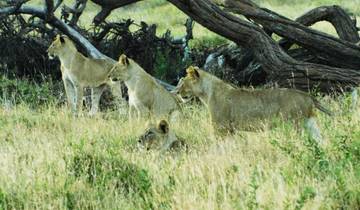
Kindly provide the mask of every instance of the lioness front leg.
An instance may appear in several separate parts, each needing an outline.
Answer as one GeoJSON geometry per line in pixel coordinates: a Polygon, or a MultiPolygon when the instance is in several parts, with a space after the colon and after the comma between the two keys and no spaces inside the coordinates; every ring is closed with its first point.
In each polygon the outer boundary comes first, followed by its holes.
{"type": "Polygon", "coordinates": [[[125,99],[123,98],[122,93],[122,85],[120,81],[115,81],[117,82],[111,82],[109,83],[111,90],[112,93],[115,98],[116,105],[119,112],[121,114],[125,113],[125,111],[127,108],[127,103],[125,99]]]}
{"type": "Polygon", "coordinates": [[[77,112],[81,112],[82,111],[83,101],[83,92],[84,88],[79,84],[75,84],[74,87],[75,87],[76,95],[75,99],[76,103],[76,110],[77,112]]]}
{"type": "Polygon", "coordinates": [[[306,119],[305,120],[305,127],[307,131],[310,135],[311,138],[316,141],[319,145],[323,145],[324,143],[320,130],[314,117],[310,117],[306,119]]]}
{"type": "Polygon", "coordinates": [[[131,123],[135,121],[133,120],[138,118],[137,113],[138,113],[134,105],[130,105],[129,108],[129,120],[131,123]]]}
{"type": "Polygon", "coordinates": [[[72,112],[75,113],[76,111],[75,93],[75,89],[72,82],[67,78],[65,77],[63,77],[63,81],[66,95],[68,104],[68,106],[70,106],[72,112]]]}
{"type": "Polygon", "coordinates": [[[144,105],[140,104],[137,104],[136,108],[138,112],[138,121],[142,120],[140,119],[143,118],[141,119],[151,120],[150,117],[151,117],[151,113],[149,109],[149,108],[144,105]]]}
{"type": "Polygon", "coordinates": [[[98,87],[92,88],[91,91],[91,109],[89,113],[90,116],[92,116],[96,114],[98,110],[100,99],[103,92],[105,90],[106,84],[103,84],[98,87]]]}

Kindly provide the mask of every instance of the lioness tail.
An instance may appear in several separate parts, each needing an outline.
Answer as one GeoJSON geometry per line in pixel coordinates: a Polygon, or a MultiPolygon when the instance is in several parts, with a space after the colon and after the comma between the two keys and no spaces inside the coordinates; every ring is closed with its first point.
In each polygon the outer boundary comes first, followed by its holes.
{"type": "Polygon", "coordinates": [[[320,103],[317,99],[313,98],[313,100],[315,107],[326,114],[330,116],[333,116],[333,113],[329,110],[320,104],[320,103]]]}

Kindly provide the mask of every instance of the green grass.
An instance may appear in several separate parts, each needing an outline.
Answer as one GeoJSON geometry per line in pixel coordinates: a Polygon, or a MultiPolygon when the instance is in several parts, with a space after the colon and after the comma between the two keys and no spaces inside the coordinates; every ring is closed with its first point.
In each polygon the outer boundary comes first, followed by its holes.
{"type": "Polygon", "coordinates": [[[10,107],[0,105],[0,209],[82,209],[86,208],[97,209],[282,209],[356,209],[360,204],[360,109],[353,113],[348,111],[348,98],[333,99],[327,97],[318,99],[336,114],[333,118],[319,113],[319,123],[326,143],[323,149],[314,144],[303,130],[297,131],[292,124],[279,122],[277,126],[257,132],[243,132],[221,139],[213,137],[206,110],[203,106],[190,105],[185,107],[186,121],[171,125],[175,132],[186,139],[191,151],[172,154],[160,154],[156,151],[139,151],[136,146],[137,138],[145,127],[145,123],[129,123],[126,116],[120,115],[115,111],[103,113],[94,118],[83,117],[73,118],[66,107],[57,107],[54,103],[46,104],[34,109],[23,103],[10,107]]]}

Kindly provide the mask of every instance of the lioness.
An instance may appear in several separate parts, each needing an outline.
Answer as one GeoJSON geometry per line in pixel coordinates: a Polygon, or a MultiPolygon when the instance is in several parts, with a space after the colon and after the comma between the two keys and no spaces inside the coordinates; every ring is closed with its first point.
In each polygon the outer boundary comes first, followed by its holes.
{"type": "Polygon", "coordinates": [[[321,136],[315,120],[315,108],[316,108],[330,115],[331,113],[319,104],[319,102],[306,93],[292,89],[279,89],[279,88],[259,90],[248,90],[237,88],[202,70],[197,67],[190,66],[187,70],[187,75],[179,81],[175,91],[181,98],[186,99],[195,96],[199,98],[207,107],[210,114],[212,124],[215,130],[230,132],[237,128],[245,130],[251,130],[262,124],[265,120],[270,120],[274,117],[279,116],[286,119],[298,120],[304,118],[306,119],[306,125],[312,137],[317,141],[321,141],[321,136]]]}
{"type": "Polygon", "coordinates": [[[151,124],[148,126],[144,133],[139,138],[138,143],[147,150],[154,149],[162,151],[174,150],[178,150],[183,148],[186,149],[187,147],[184,140],[180,138],[171,130],[170,130],[168,122],[165,120],[161,120],[157,125],[151,124]]]}
{"type": "Polygon", "coordinates": [[[115,94],[119,100],[121,97],[121,85],[118,83],[113,83],[109,80],[108,76],[115,62],[110,59],[97,59],[87,58],[78,52],[73,42],[68,37],[57,35],[55,39],[49,47],[48,50],[48,54],[50,58],[59,57],[61,64],[62,79],[64,84],[68,102],[73,112],[81,111],[83,102],[83,89],[86,87],[92,87],[92,106],[90,111],[90,115],[93,115],[97,112],[101,95],[106,85],[110,85],[113,89],[114,96],[115,94]]]}
{"type": "Polygon", "coordinates": [[[162,86],[156,82],[154,78],[146,72],[134,61],[123,54],[119,58],[119,62],[115,64],[109,76],[112,80],[120,80],[124,82],[128,89],[129,101],[129,115],[131,121],[135,118],[139,119],[141,117],[155,117],[156,119],[167,118],[171,121],[175,120],[181,113],[179,104],[175,97],[162,86]]]}

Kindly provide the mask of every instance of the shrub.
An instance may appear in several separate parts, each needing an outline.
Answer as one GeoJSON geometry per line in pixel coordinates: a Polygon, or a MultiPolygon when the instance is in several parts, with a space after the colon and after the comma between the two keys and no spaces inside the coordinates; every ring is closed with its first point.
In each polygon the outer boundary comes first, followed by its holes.
{"type": "Polygon", "coordinates": [[[148,172],[144,169],[140,168],[134,164],[128,162],[122,158],[110,157],[103,157],[103,156],[85,153],[81,153],[74,156],[71,161],[68,168],[70,175],[78,179],[85,178],[88,183],[99,191],[105,191],[114,185],[118,192],[129,198],[137,197],[142,201],[144,206],[151,207],[151,187],[151,181],[148,172]]]}
{"type": "Polygon", "coordinates": [[[28,104],[33,108],[56,101],[57,99],[56,95],[60,88],[63,86],[59,84],[55,84],[50,80],[46,81],[45,78],[43,82],[39,83],[25,79],[10,79],[4,76],[0,76],[0,102],[3,104],[8,104],[12,105],[22,103],[28,104]]]}

